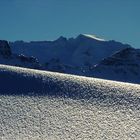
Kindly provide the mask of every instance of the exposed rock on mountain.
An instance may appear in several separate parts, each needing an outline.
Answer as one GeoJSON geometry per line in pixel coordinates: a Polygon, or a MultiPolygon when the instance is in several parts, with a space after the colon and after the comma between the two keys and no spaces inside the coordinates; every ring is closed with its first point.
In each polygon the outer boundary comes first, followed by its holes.
{"type": "Polygon", "coordinates": [[[2,57],[7,57],[11,55],[11,50],[9,45],[7,41],[3,40],[0,40],[0,55],[4,56],[2,57]]]}
{"type": "Polygon", "coordinates": [[[27,56],[20,54],[21,55],[13,54],[11,51],[11,49],[7,41],[3,40],[0,40],[0,64],[5,64],[9,65],[18,66],[32,68],[38,68],[39,70],[40,66],[40,65],[37,59],[31,56],[27,56]]]}
{"type": "Polygon", "coordinates": [[[97,66],[93,68],[93,72],[94,71],[92,76],[97,77],[113,80],[115,80],[127,82],[140,83],[140,49],[128,48],[127,48],[120,51],[118,52],[100,62],[97,66]]]}

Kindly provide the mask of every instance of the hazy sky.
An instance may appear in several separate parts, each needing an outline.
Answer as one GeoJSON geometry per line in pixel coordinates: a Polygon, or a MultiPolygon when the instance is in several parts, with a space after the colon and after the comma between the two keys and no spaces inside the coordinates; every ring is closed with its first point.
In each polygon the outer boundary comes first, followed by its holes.
{"type": "Polygon", "coordinates": [[[23,40],[27,41],[34,40],[53,40],[57,38],[62,35],[68,37],[74,37],[80,33],[93,34],[103,38],[108,39],[106,40],[112,39],[126,43],[128,43],[135,47],[140,47],[140,0],[0,0],[0,39],[5,39],[10,41],[17,40],[23,40]]]}

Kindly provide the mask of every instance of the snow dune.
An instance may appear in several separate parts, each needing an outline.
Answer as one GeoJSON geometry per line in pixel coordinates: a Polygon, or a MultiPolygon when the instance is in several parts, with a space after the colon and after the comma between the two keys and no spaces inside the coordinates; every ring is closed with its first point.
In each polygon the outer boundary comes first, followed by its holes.
{"type": "Polygon", "coordinates": [[[69,140],[73,139],[80,140],[96,140],[100,139],[102,140],[106,139],[110,140],[115,139],[115,140],[132,139],[139,140],[140,136],[140,85],[124,83],[92,78],[88,78],[50,72],[21,68],[10,66],[0,65],[0,140],[20,140],[18,139],[26,140],[30,139],[41,140],[43,139],[60,140],[64,139],[69,140]]]}

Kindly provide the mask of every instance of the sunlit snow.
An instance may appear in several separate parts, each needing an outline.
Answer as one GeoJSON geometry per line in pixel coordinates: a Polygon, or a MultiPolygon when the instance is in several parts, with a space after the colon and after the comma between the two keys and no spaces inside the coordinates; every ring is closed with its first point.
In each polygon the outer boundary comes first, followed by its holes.
{"type": "Polygon", "coordinates": [[[104,39],[96,37],[95,35],[83,34],[85,36],[99,41],[106,41],[104,39]]]}
{"type": "Polygon", "coordinates": [[[100,140],[135,140],[139,140],[140,136],[140,85],[117,82],[93,78],[88,78],[50,72],[14,67],[10,66],[0,65],[0,140],[63,140],[100,140]]]}

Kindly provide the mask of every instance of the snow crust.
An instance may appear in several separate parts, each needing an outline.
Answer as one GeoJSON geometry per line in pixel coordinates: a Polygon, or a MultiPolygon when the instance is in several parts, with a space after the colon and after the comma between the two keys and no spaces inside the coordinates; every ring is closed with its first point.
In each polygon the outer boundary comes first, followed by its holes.
{"type": "Polygon", "coordinates": [[[4,65],[0,65],[0,140],[20,140],[18,139],[26,140],[44,140],[48,139],[55,140],[63,139],[70,140],[76,139],[77,140],[95,140],[105,140],[103,139],[113,140],[111,139],[120,140],[126,139],[133,140],[139,140],[140,134],[140,85],[117,82],[93,78],[89,78],[77,76],[56,73],[9,66],[4,65]]]}

